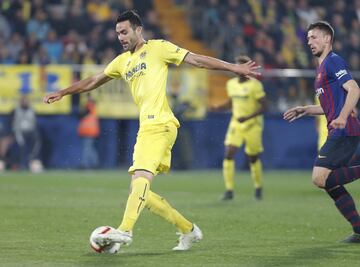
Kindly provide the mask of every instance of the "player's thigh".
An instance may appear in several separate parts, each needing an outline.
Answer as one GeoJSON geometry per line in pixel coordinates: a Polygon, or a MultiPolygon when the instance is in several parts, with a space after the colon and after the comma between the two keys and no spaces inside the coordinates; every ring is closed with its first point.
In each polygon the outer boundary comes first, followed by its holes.
{"type": "Polygon", "coordinates": [[[157,174],[159,166],[165,162],[168,163],[168,167],[170,167],[171,155],[171,150],[175,142],[177,134],[177,127],[172,123],[146,127],[145,127],[139,131],[134,149],[133,160],[133,165],[129,168],[129,172],[132,173],[136,170],[145,170],[149,171],[154,174],[157,174]]]}
{"type": "Polygon", "coordinates": [[[263,152],[263,144],[262,139],[263,127],[254,126],[248,130],[244,135],[245,143],[245,152],[248,156],[252,156],[257,155],[263,152]]]}
{"type": "Polygon", "coordinates": [[[228,127],[224,142],[225,146],[240,147],[243,145],[244,141],[244,139],[243,130],[236,125],[236,123],[232,122],[231,121],[228,127]]]}
{"type": "Polygon", "coordinates": [[[353,136],[348,136],[344,137],[328,137],[325,143],[320,150],[313,166],[319,167],[323,167],[332,170],[340,168],[348,165],[352,157],[356,151],[359,141],[359,137],[353,136]]]}

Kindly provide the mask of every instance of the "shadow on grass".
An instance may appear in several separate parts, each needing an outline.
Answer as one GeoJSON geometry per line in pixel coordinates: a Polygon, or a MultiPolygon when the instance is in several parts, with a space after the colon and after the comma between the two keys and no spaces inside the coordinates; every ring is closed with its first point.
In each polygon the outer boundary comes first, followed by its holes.
{"type": "Polygon", "coordinates": [[[90,252],[83,255],[83,261],[79,262],[79,266],[112,266],[112,264],[119,266],[118,263],[124,264],[127,266],[131,265],[132,266],[145,266],[141,264],[145,263],[150,260],[163,257],[175,253],[172,251],[158,251],[154,252],[148,251],[128,252],[124,251],[113,255],[109,254],[102,254],[90,252]]]}
{"type": "Polygon", "coordinates": [[[327,263],[332,263],[331,266],[341,266],[347,261],[347,267],[354,266],[358,266],[358,263],[360,259],[360,252],[359,254],[360,245],[356,244],[348,245],[350,244],[338,244],[328,245],[303,248],[299,249],[295,249],[289,252],[289,255],[279,256],[265,256],[258,260],[260,266],[275,266],[279,267],[284,266],[319,266],[320,263],[322,267],[327,263]],[[354,263],[354,265],[349,264],[354,263]]]}

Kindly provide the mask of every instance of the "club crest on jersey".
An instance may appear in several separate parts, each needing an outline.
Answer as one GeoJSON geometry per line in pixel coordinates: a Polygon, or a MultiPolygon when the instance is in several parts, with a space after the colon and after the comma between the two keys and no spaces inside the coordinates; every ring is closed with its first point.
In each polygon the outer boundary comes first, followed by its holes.
{"type": "Polygon", "coordinates": [[[139,59],[144,59],[146,56],[147,52],[145,51],[141,53],[139,57],[141,58],[139,59]]]}
{"type": "Polygon", "coordinates": [[[134,75],[137,76],[139,76],[134,74],[136,74],[143,75],[142,70],[145,70],[146,68],[146,63],[140,63],[138,64],[126,73],[126,80],[131,80],[131,79],[134,75]]]}
{"type": "Polygon", "coordinates": [[[321,88],[317,88],[316,91],[316,97],[318,97],[322,94],[324,94],[324,92],[323,88],[319,87],[321,88]]]}

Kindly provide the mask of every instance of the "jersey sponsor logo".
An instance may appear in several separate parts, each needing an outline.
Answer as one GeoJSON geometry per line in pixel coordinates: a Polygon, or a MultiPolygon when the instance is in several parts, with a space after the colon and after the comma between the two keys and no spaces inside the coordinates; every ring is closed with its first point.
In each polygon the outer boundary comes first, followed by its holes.
{"type": "Polygon", "coordinates": [[[319,159],[326,158],[326,156],[320,155],[318,155],[318,157],[319,159]]]}
{"type": "Polygon", "coordinates": [[[321,88],[317,88],[316,91],[316,97],[318,97],[322,94],[324,94],[324,92],[323,88],[319,87],[321,88]]]}
{"type": "Polygon", "coordinates": [[[148,115],[148,119],[154,119],[155,117],[155,115],[148,115]]]}
{"type": "Polygon", "coordinates": [[[347,71],[348,70],[343,69],[341,70],[340,70],[337,72],[335,74],[337,78],[338,79],[342,78],[344,75],[348,74],[347,71]]]}
{"type": "Polygon", "coordinates": [[[138,64],[129,71],[126,74],[126,80],[131,80],[131,79],[135,74],[139,73],[138,77],[140,74],[141,76],[141,71],[146,69],[146,63],[140,63],[138,64]]]}

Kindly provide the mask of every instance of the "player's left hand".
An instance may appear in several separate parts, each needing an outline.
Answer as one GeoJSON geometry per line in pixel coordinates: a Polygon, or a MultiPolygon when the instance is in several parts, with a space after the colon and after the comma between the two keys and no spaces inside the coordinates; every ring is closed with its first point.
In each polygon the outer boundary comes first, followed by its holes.
{"type": "Polygon", "coordinates": [[[346,125],[347,120],[339,116],[338,118],[337,118],[332,121],[331,120],[330,126],[335,129],[344,129],[346,125]]]}

